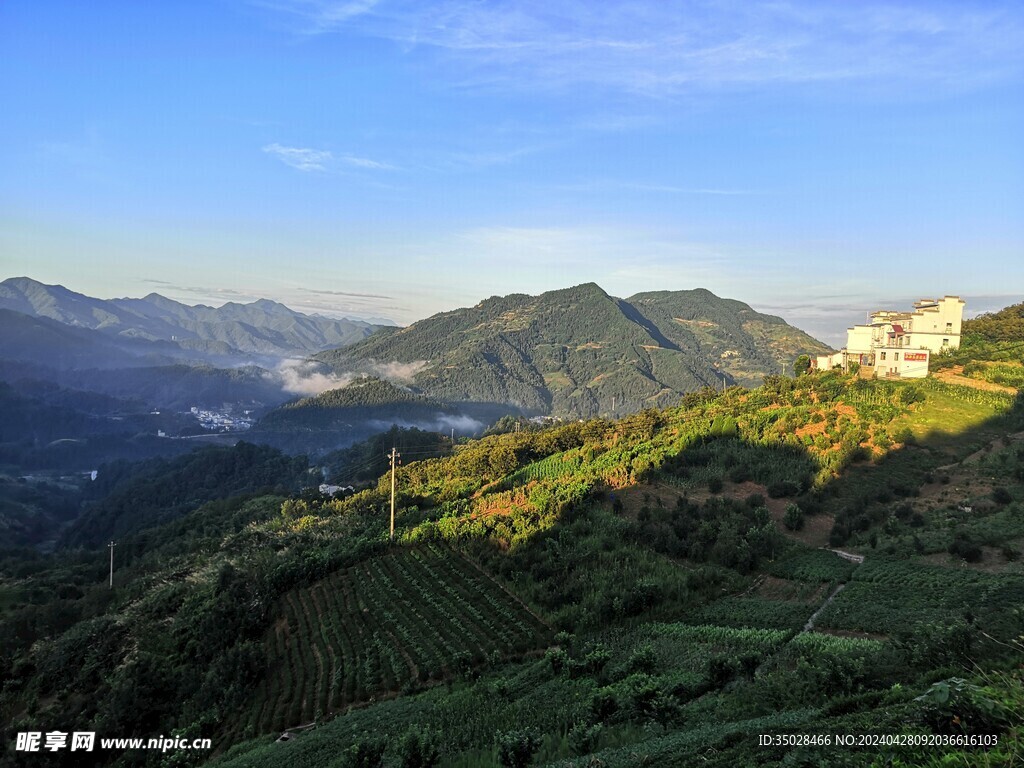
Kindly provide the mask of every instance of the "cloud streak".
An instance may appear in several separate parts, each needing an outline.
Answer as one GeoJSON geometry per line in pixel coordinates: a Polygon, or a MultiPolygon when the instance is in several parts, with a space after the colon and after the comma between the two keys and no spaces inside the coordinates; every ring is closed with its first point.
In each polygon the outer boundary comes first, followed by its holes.
{"type": "Polygon", "coordinates": [[[291,167],[301,171],[326,171],[326,165],[333,160],[331,152],[306,148],[288,147],[275,143],[262,146],[263,152],[278,158],[282,162],[291,167]]]}
{"type": "Polygon", "coordinates": [[[475,88],[561,89],[590,84],[659,98],[720,88],[743,88],[763,84],[803,84],[866,81],[883,84],[932,83],[955,88],[970,87],[1021,69],[1024,58],[1019,45],[1024,23],[1011,5],[944,4],[924,10],[882,3],[754,2],[686,2],[590,3],[585,0],[492,2],[394,0],[390,3],[293,1],[276,5],[305,20],[307,28],[319,33],[338,32],[394,40],[408,54],[433,51],[452,65],[452,84],[475,88]]]}
{"type": "Polygon", "coordinates": [[[320,363],[299,359],[286,359],[281,361],[272,373],[268,373],[267,377],[279,383],[283,391],[289,394],[310,397],[332,389],[344,388],[356,380],[370,376],[386,380],[398,385],[407,385],[412,383],[416,375],[429,365],[427,360],[414,361],[410,363],[392,362],[373,362],[359,367],[359,369],[340,373],[333,372],[320,363]]]}
{"type": "Polygon", "coordinates": [[[333,30],[359,16],[371,12],[380,0],[254,0],[254,5],[286,14],[299,21],[300,25],[299,31],[305,34],[318,34],[333,30]]]}
{"type": "Polygon", "coordinates": [[[385,295],[365,293],[339,291],[323,289],[299,288],[298,290],[303,292],[322,295],[345,297],[394,300],[394,297],[385,295]]]}
{"type": "Polygon", "coordinates": [[[287,393],[307,397],[314,396],[328,390],[345,387],[361,375],[355,373],[337,374],[330,372],[325,372],[320,365],[306,361],[293,359],[282,361],[273,374],[280,383],[282,390],[287,393]]]}
{"type": "Polygon", "coordinates": [[[307,148],[285,146],[275,142],[262,147],[263,152],[275,157],[287,165],[298,170],[306,172],[324,172],[342,167],[373,171],[378,170],[398,170],[394,165],[348,154],[336,156],[330,151],[307,148]]]}

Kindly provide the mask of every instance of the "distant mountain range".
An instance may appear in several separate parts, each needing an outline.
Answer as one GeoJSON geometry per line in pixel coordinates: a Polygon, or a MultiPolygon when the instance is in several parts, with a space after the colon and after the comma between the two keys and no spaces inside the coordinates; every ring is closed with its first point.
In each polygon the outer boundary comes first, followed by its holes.
{"type": "Polygon", "coordinates": [[[219,307],[187,306],[155,294],[139,299],[102,300],[26,278],[11,278],[0,283],[0,425],[0,466],[89,469],[106,460],[172,454],[190,450],[194,444],[188,437],[204,432],[190,407],[245,410],[255,414],[293,398],[289,383],[301,383],[299,373],[282,376],[283,360],[300,360],[315,352],[365,338],[378,327],[367,322],[305,315],[268,300],[219,307]]]}
{"type": "Polygon", "coordinates": [[[313,357],[339,373],[375,373],[385,366],[400,364],[412,373],[408,383],[418,392],[448,403],[505,403],[528,413],[573,416],[631,412],[644,407],[671,405],[683,393],[710,386],[759,384],[764,375],[790,371],[797,355],[823,353],[828,347],[777,317],[761,314],[739,301],[720,298],[705,289],[641,293],[624,300],[610,296],[594,283],[532,296],[517,294],[487,299],[476,306],[438,314],[402,329],[385,329],[346,348],[319,353],[313,357]]]}
{"type": "MultiPolygon", "coordinates": [[[[250,363],[254,357],[300,357],[326,349],[347,345],[371,335],[379,326],[363,321],[302,314],[276,302],[264,299],[247,304],[230,302],[218,308],[186,305],[154,293],[140,299],[129,298],[106,300],[92,298],[58,285],[46,285],[26,277],[13,277],[0,282],[0,308],[42,321],[57,321],[33,326],[4,314],[4,332],[0,341],[0,355],[10,358],[14,352],[32,359],[31,350],[18,348],[19,337],[29,343],[45,335],[62,348],[73,348],[93,362],[89,367],[119,367],[125,364],[124,356],[149,358],[149,362],[166,362],[173,359],[194,358],[225,364],[243,360],[250,363]],[[9,332],[8,325],[13,322],[21,323],[16,333],[9,332]],[[103,337],[94,337],[82,331],[98,331],[103,337]]],[[[80,361],[73,355],[66,360],[70,367],[80,367],[80,361]]]]}
{"type": "Polygon", "coordinates": [[[826,352],[827,347],[779,318],[758,313],[744,303],[718,297],[706,290],[641,293],[624,300],[610,296],[594,283],[532,296],[517,294],[487,299],[474,307],[434,315],[405,328],[373,326],[365,322],[303,315],[273,301],[190,307],[154,294],[141,299],[100,300],[21,277],[0,282],[0,381],[12,385],[0,402],[0,415],[11,427],[0,438],[0,460],[32,466],[88,466],[103,457],[183,451],[180,440],[157,441],[157,431],[186,439],[201,430],[188,408],[243,409],[261,418],[247,438],[297,452],[330,450],[398,423],[435,431],[473,433],[506,413],[568,417],[623,415],[646,407],[674,405],[684,393],[711,386],[759,384],[765,374],[789,371],[798,354],[826,352]],[[312,396],[288,405],[295,393],[312,396]]]}

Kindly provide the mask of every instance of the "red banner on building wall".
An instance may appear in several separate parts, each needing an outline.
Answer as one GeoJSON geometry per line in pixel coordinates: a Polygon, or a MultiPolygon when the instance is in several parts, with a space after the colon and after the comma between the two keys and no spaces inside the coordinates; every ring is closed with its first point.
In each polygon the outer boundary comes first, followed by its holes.
{"type": "Polygon", "coordinates": [[[926,361],[928,357],[927,353],[911,353],[909,352],[904,355],[904,361],[926,361]]]}

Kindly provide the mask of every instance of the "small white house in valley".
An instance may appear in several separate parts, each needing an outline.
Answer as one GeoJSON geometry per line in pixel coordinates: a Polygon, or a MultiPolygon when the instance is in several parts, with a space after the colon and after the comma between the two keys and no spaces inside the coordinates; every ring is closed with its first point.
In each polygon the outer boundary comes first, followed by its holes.
{"type": "Polygon", "coordinates": [[[813,362],[814,368],[826,370],[838,367],[848,371],[851,362],[858,364],[862,376],[882,378],[925,378],[928,374],[928,365],[931,354],[956,349],[960,344],[964,302],[959,296],[947,296],[940,299],[923,299],[914,303],[912,311],[879,310],[871,313],[867,324],[854,326],[848,329],[847,345],[835,354],[818,356],[813,362]]]}

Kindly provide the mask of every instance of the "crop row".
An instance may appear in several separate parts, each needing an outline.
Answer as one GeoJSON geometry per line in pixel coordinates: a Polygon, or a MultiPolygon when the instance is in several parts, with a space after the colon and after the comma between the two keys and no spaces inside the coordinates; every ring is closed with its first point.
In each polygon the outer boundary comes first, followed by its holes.
{"type": "Polygon", "coordinates": [[[288,593],[279,601],[279,618],[267,635],[268,672],[254,695],[250,709],[239,721],[237,731],[252,734],[292,727],[330,714],[349,705],[400,692],[413,685],[440,680],[473,664],[526,651],[544,644],[549,629],[496,583],[459,554],[443,546],[434,544],[372,559],[335,574],[313,586],[288,593]]]}
{"type": "Polygon", "coordinates": [[[708,604],[686,618],[689,624],[701,624],[722,625],[728,627],[757,629],[798,630],[805,624],[813,611],[813,607],[797,602],[775,601],[752,597],[725,597],[708,604]]]}
{"type": "Polygon", "coordinates": [[[816,549],[814,550],[802,550],[773,562],[768,569],[770,574],[777,577],[807,582],[823,582],[846,581],[856,568],[855,564],[842,558],[830,551],[816,549]]]}
{"type": "Polygon", "coordinates": [[[507,490],[532,481],[559,479],[576,473],[582,467],[582,459],[576,450],[572,452],[560,452],[531,463],[512,473],[503,479],[496,490],[507,490]]]}

